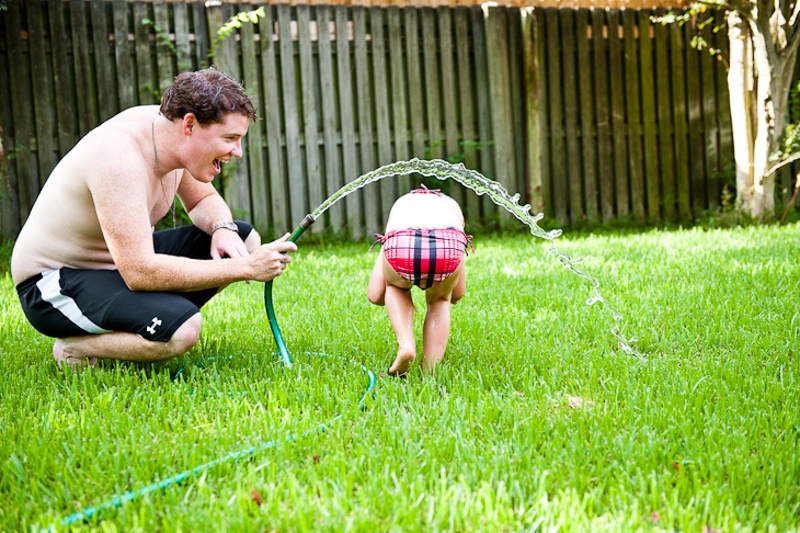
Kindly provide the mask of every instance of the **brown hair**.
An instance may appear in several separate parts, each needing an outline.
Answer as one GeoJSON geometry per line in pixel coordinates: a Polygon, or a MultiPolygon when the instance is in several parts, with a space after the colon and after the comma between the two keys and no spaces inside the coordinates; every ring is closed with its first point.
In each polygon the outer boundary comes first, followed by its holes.
{"type": "Polygon", "coordinates": [[[249,117],[251,121],[258,119],[254,106],[241,85],[230,77],[212,67],[194,72],[185,72],[177,76],[172,84],[162,95],[160,109],[161,114],[170,120],[181,119],[188,113],[193,113],[200,125],[208,125],[212,123],[221,123],[225,115],[229,113],[238,113],[249,117]]]}

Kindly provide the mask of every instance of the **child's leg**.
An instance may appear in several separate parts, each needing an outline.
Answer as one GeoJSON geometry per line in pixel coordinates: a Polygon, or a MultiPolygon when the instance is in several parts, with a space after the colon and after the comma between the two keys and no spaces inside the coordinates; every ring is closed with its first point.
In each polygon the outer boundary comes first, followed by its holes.
{"type": "Polygon", "coordinates": [[[385,303],[385,295],[387,282],[383,272],[383,256],[381,252],[378,256],[369,281],[367,291],[368,300],[375,305],[383,306],[385,303]]]}
{"type": "Polygon", "coordinates": [[[389,369],[389,375],[401,375],[407,373],[416,356],[416,348],[413,330],[413,320],[415,309],[410,289],[404,289],[389,284],[385,288],[385,307],[397,339],[398,349],[396,359],[389,369]]]}
{"type": "Polygon", "coordinates": [[[441,283],[429,288],[426,292],[427,309],[423,329],[423,348],[424,368],[433,373],[436,365],[443,359],[449,339],[451,319],[451,301],[453,305],[465,294],[466,273],[464,261],[447,279],[441,283]]]}

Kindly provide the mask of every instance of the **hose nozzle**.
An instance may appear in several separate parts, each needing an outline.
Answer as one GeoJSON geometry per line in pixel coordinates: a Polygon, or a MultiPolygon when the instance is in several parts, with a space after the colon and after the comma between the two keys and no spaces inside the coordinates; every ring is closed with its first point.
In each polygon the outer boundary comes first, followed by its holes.
{"type": "Polygon", "coordinates": [[[294,231],[289,238],[289,242],[295,242],[305,231],[309,227],[314,223],[316,219],[310,214],[307,214],[304,218],[294,231]]]}

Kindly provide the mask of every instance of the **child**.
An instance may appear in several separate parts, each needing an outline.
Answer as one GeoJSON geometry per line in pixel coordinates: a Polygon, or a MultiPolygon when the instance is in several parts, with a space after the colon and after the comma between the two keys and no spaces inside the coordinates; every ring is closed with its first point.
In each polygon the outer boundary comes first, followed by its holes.
{"type": "Polygon", "coordinates": [[[471,237],[464,234],[464,216],[456,201],[437,190],[429,190],[423,184],[421,189],[414,190],[398,199],[391,209],[384,236],[378,235],[382,247],[372,272],[367,291],[369,301],[376,305],[384,305],[397,338],[398,348],[396,359],[387,372],[391,375],[401,376],[407,373],[416,356],[416,346],[413,329],[414,305],[410,289],[415,285],[425,291],[427,310],[423,327],[423,367],[433,373],[436,364],[442,360],[448,343],[450,328],[450,307],[464,295],[466,286],[465,256],[471,237]]]}

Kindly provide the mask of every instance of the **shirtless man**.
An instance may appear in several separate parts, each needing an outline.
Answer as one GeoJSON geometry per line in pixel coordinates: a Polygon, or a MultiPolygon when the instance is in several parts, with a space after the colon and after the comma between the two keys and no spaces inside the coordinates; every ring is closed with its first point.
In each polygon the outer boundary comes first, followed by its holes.
{"type": "Polygon", "coordinates": [[[211,183],[223,164],[242,157],[241,141],[257,114],[240,84],[213,68],[179,75],[162,96],[161,105],[139,106],[123,111],[88,133],[56,166],[39,195],[15,243],[10,267],[25,315],[38,332],[56,338],[52,353],[58,365],[92,365],[97,358],[144,362],[156,361],[181,355],[198,343],[202,322],[199,308],[225,286],[241,280],[269,281],[282,273],[297,247],[286,236],[262,246],[258,233],[246,222],[234,222],[231,211],[211,183]],[[193,224],[154,233],[155,224],[168,213],[177,194],[193,224]]]}
{"type": "Polygon", "coordinates": [[[465,254],[471,238],[464,233],[464,217],[457,202],[437,190],[429,190],[423,186],[397,199],[391,210],[386,224],[386,236],[379,236],[382,247],[372,272],[367,291],[369,301],[376,305],[384,305],[397,339],[398,349],[395,361],[389,368],[389,375],[403,375],[407,373],[416,357],[416,346],[413,329],[414,305],[410,289],[416,286],[425,291],[427,309],[423,327],[423,367],[433,373],[436,365],[443,359],[450,335],[450,309],[465,295],[466,283],[465,254]]]}

